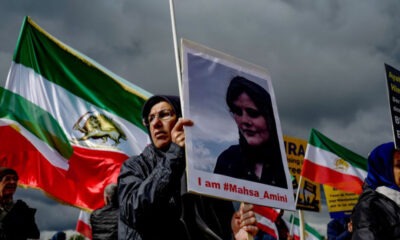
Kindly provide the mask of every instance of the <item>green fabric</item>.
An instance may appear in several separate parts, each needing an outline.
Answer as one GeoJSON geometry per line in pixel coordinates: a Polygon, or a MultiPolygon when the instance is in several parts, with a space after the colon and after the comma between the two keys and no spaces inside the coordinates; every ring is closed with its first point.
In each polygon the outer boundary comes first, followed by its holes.
{"type": "Polygon", "coordinates": [[[81,54],[54,38],[38,26],[27,16],[24,21],[14,55],[13,59],[14,61],[32,69],[46,79],[64,88],[79,97],[96,106],[121,117],[134,124],[143,130],[146,130],[142,123],[141,116],[141,108],[150,94],[124,81],[94,62],[88,60],[89,58],[81,54]]]}
{"type": "Polygon", "coordinates": [[[53,148],[57,150],[61,155],[67,159],[72,155],[73,149],[62,129],[54,118],[47,112],[24,98],[5,89],[0,86],[0,118],[7,118],[16,121],[33,134],[53,148]]]}

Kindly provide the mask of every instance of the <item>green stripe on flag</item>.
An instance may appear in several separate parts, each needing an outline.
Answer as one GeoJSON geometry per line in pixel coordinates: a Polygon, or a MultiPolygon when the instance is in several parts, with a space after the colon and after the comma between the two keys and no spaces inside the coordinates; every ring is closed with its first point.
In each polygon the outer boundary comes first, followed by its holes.
{"type": "MultiPolygon", "coordinates": [[[[311,227],[310,225],[306,224],[305,225],[304,230],[309,233],[313,235],[315,237],[322,240],[324,239],[324,236],[320,234],[317,230],[311,227]]],[[[295,217],[292,215],[290,215],[290,217],[289,222],[294,225],[300,227],[300,223],[299,218],[295,217]]]]}
{"type": "Polygon", "coordinates": [[[315,237],[319,239],[323,240],[324,238],[318,231],[307,224],[305,224],[305,231],[309,233],[315,237]]]}
{"type": "Polygon", "coordinates": [[[24,99],[24,98],[5,89],[0,86],[0,118],[7,118],[16,121],[40,139],[59,152],[64,157],[67,159],[73,154],[73,150],[64,132],[57,122],[50,114],[34,104],[24,99]]]}
{"type": "Polygon", "coordinates": [[[364,170],[367,171],[367,160],[363,157],[355,153],[336,143],[330,139],[328,138],[318,131],[312,128],[309,140],[309,144],[310,144],[316,147],[323,149],[332,153],[343,159],[348,162],[353,166],[364,170]]]}
{"type": "Polygon", "coordinates": [[[53,37],[42,29],[28,17],[26,17],[19,37],[13,60],[30,68],[48,80],[66,89],[75,95],[100,108],[104,109],[125,119],[140,128],[146,130],[142,123],[140,112],[134,111],[134,109],[140,109],[150,94],[117,77],[95,62],[86,60],[89,58],[69,47],[53,37]],[[111,95],[112,97],[104,98],[111,95]]]}

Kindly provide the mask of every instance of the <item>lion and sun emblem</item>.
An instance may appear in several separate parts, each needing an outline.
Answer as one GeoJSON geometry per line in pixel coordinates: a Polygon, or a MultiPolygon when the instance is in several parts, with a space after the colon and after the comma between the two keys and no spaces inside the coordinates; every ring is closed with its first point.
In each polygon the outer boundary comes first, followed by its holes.
{"type": "Polygon", "coordinates": [[[122,140],[126,141],[127,137],[119,125],[109,117],[104,114],[96,112],[89,111],[80,117],[73,126],[73,129],[80,132],[84,135],[74,140],[82,142],[83,141],[102,139],[101,144],[106,144],[110,139],[113,143],[112,146],[115,147],[119,145],[122,140]]]}

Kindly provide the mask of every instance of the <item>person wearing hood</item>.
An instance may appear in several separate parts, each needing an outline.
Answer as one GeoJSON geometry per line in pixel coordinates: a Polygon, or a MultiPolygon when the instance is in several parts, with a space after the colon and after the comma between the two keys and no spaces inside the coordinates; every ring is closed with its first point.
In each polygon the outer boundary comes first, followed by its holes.
{"type": "Polygon", "coordinates": [[[352,239],[356,240],[361,239],[365,240],[372,239],[400,239],[400,154],[400,150],[395,149],[394,143],[390,142],[378,146],[371,152],[368,158],[368,174],[365,181],[363,193],[361,194],[357,203],[353,210],[352,217],[352,239]]]}
{"type": "Polygon", "coordinates": [[[175,96],[155,95],[147,100],[143,107],[142,114],[143,121],[149,132],[151,142],[140,155],[131,157],[122,165],[118,180],[120,214],[118,234],[119,239],[151,240],[156,239],[202,240],[233,239],[240,239],[248,233],[255,235],[257,231],[255,215],[250,204],[242,204],[239,211],[234,212],[233,204],[229,201],[211,198],[186,192],[185,157],[184,151],[185,141],[184,126],[192,126],[193,122],[187,119],[182,119],[181,108],[179,98],[175,96]]]}
{"type": "Polygon", "coordinates": [[[283,188],[287,188],[287,183],[285,175],[276,126],[270,94],[263,88],[259,85],[241,76],[236,76],[231,81],[228,87],[226,95],[226,101],[230,112],[238,128],[239,134],[239,144],[233,145],[222,152],[218,158],[214,169],[214,173],[236,178],[262,183],[283,188]]]}

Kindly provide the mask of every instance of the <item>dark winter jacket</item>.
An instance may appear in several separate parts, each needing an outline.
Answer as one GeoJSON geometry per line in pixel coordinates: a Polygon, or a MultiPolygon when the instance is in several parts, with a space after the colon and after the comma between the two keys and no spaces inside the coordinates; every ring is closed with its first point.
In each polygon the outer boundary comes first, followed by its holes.
{"type": "Polygon", "coordinates": [[[90,219],[92,230],[92,240],[114,240],[118,239],[118,225],[119,211],[118,206],[112,205],[114,204],[110,204],[103,207],[92,212],[90,219]]]}
{"type": "MultiPolygon", "coordinates": [[[[152,144],[146,147],[140,155],[132,157],[123,163],[118,180],[118,190],[120,210],[120,214],[118,235],[119,239],[151,240],[162,239],[191,240],[204,240],[231,239],[231,219],[234,213],[232,202],[186,193],[186,187],[184,149],[171,142],[168,149],[161,151],[152,144]]],[[[168,102],[173,108],[177,117],[182,117],[179,98],[175,96],[168,96],[156,95],[147,100],[143,108],[142,119],[147,119],[152,107],[162,101],[168,102]]]]}
{"type": "Polygon", "coordinates": [[[231,239],[231,220],[234,210],[231,202],[185,193],[185,179],[184,171],[185,165],[184,150],[177,145],[172,143],[166,152],[159,151],[152,145],[147,146],[141,155],[130,158],[123,165],[118,179],[120,212],[119,233],[119,239],[151,240],[156,239],[176,239],[189,240],[225,239],[231,239]]]}
{"type": "Polygon", "coordinates": [[[400,239],[400,207],[393,201],[384,195],[372,189],[366,188],[360,197],[358,202],[353,211],[352,219],[353,223],[353,230],[352,239],[357,240],[366,240],[373,239],[377,240],[392,239],[390,240],[400,239]]]}
{"type": "Polygon", "coordinates": [[[348,231],[348,224],[350,220],[351,219],[347,216],[348,217],[344,217],[336,219],[332,219],[328,224],[327,228],[327,232],[328,240],[347,240],[351,239],[351,232],[348,231]]]}
{"type": "Polygon", "coordinates": [[[25,240],[29,238],[32,239],[39,239],[40,233],[37,227],[35,220],[35,215],[36,209],[30,208],[25,202],[21,200],[17,200],[15,204],[3,219],[1,223],[0,236],[1,240],[5,239],[10,240],[25,240]]]}

